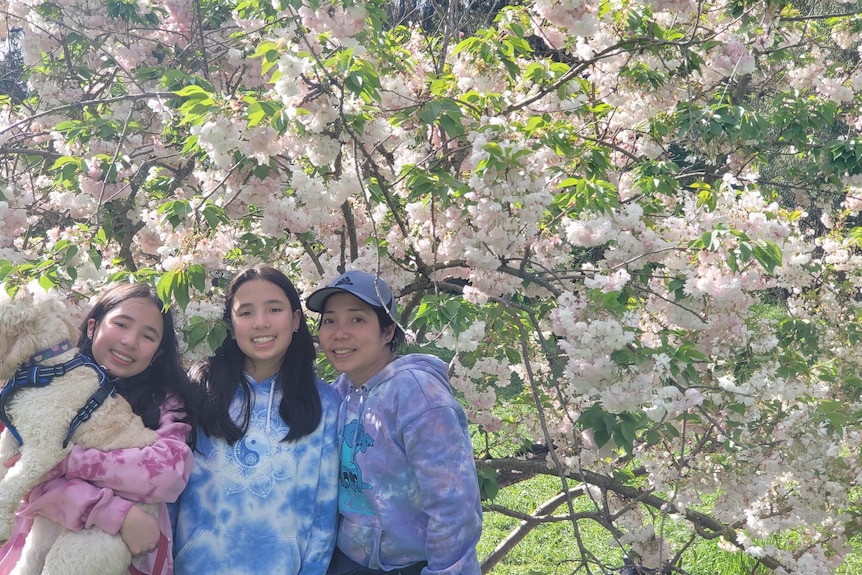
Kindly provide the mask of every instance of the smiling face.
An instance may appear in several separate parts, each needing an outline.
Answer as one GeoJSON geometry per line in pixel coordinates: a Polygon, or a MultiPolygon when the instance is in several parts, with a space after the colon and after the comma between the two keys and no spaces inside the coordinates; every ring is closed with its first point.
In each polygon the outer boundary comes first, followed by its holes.
{"type": "Polygon", "coordinates": [[[287,295],[278,285],[267,280],[257,279],[244,282],[236,291],[231,304],[230,315],[232,330],[232,336],[245,357],[244,369],[257,381],[261,381],[277,373],[281,366],[283,359],[302,318],[301,310],[292,310],[287,295]]]}
{"type": "Polygon", "coordinates": [[[150,365],[157,355],[161,343],[164,326],[161,310],[150,300],[143,298],[131,298],[123,301],[108,311],[99,322],[92,318],[87,321],[87,334],[92,341],[92,355],[95,362],[104,367],[112,377],[128,378],[140,374],[150,365]]]}
{"type": "Polygon", "coordinates": [[[322,313],[319,331],[320,345],[333,367],[347,375],[354,386],[359,387],[364,384],[390,362],[394,358],[389,346],[396,326],[392,325],[381,331],[379,319],[371,306],[351,294],[345,292],[334,294],[327,299],[322,313]]]}

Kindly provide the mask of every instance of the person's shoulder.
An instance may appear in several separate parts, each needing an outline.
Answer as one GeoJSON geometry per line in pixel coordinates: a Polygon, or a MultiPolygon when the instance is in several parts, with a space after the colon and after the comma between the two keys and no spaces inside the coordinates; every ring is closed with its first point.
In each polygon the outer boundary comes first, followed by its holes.
{"type": "Polygon", "coordinates": [[[448,386],[448,366],[444,361],[437,357],[429,354],[412,353],[406,355],[400,356],[392,362],[391,367],[393,378],[412,378],[418,381],[427,381],[438,382],[448,386]]]}
{"type": "Polygon", "coordinates": [[[397,359],[393,366],[395,368],[391,383],[398,393],[406,394],[415,397],[418,393],[430,398],[434,398],[431,403],[448,402],[452,395],[447,373],[447,364],[435,356],[415,353],[403,356],[397,359]]]}
{"type": "Polygon", "coordinates": [[[316,379],[316,386],[322,403],[326,404],[331,402],[337,406],[340,402],[340,397],[333,386],[321,379],[316,379]]]}

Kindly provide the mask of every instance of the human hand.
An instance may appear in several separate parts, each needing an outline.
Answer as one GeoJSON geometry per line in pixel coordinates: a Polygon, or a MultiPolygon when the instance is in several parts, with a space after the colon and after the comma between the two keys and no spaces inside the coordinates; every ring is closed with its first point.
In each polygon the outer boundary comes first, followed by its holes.
{"type": "Polygon", "coordinates": [[[120,534],[133,556],[144,555],[155,549],[158,544],[160,536],[160,531],[158,522],[156,518],[143,511],[136,506],[132,506],[126,516],[123,522],[120,530],[120,534]]]}

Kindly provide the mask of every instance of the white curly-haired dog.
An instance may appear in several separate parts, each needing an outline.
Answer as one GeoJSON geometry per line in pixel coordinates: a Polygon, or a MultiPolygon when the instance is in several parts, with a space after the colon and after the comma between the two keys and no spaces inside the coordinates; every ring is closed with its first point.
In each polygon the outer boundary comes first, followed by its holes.
{"type": "MultiPolygon", "coordinates": [[[[5,415],[9,424],[0,436],[0,543],[9,539],[15,520],[15,512],[26,493],[43,479],[47,473],[65,458],[75,444],[104,451],[150,445],[156,440],[156,431],[146,428],[125,399],[115,394],[106,397],[101,406],[95,407],[90,398],[107,383],[103,372],[82,356],[74,346],[79,334],[65,305],[52,295],[20,289],[13,299],[9,297],[4,286],[0,286],[0,386],[0,416],[5,415]],[[20,453],[20,459],[8,470],[2,463],[20,453]],[[31,385],[35,379],[48,385],[31,385]],[[15,382],[25,384],[10,391],[15,382]],[[72,428],[73,420],[80,424],[72,428]]],[[[72,532],[41,516],[35,520],[12,575],[108,575],[128,573],[132,555],[122,539],[96,528],[72,532]]],[[[146,511],[156,514],[156,506],[140,505],[146,511]]]]}

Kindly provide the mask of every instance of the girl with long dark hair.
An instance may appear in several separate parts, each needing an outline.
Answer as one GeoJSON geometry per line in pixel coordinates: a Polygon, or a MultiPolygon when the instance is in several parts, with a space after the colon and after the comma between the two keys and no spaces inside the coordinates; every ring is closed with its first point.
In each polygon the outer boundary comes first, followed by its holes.
{"type": "Polygon", "coordinates": [[[171,510],[174,517],[176,570],[178,575],[208,573],[278,573],[282,575],[324,575],[334,549],[337,512],[338,455],[336,449],[338,395],[314,374],[315,348],[296,289],[282,272],[265,264],[241,270],[227,285],[224,318],[230,333],[213,356],[191,368],[190,377],[203,389],[205,398],[199,422],[196,464],[187,488],[171,510]]]}
{"type": "Polygon", "coordinates": [[[169,575],[173,572],[170,549],[171,528],[166,503],[174,501],[185,486],[192,467],[193,424],[197,393],[188,378],[179,356],[173,316],[150,284],[126,283],[113,285],[99,297],[82,323],[77,348],[105,371],[110,384],[125,398],[147,426],[157,432],[159,438],[151,446],[104,452],[75,445],[65,461],[50,472],[46,482],[33,489],[18,511],[15,532],[0,553],[0,573],[9,573],[18,561],[26,536],[35,517],[40,515],[73,530],[97,527],[109,533],[120,535],[135,558],[130,569],[137,573],[169,575]],[[162,504],[157,519],[135,506],[133,502],[162,504]]]}

